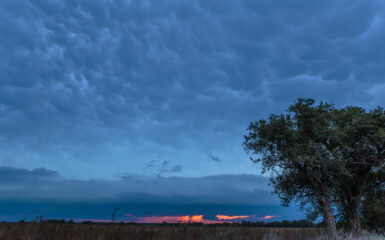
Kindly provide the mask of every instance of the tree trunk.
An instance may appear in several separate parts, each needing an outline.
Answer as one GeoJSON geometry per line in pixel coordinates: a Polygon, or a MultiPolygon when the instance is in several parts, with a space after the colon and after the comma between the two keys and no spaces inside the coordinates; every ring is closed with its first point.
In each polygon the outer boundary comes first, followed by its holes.
{"type": "Polygon", "coordinates": [[[359,204],[357,200],[355,199],[348,199],[351,200],[347,202],[349,202],[347,209],[345,209],[346,215],[347,217],[348,229],[352,237],[354,237],[356,239],[361,239],[362,235],[362,231],[360,222],[359,209],[359,204]]]}
{"type": "Polygon", "coordinates": [[[328,240],[339,240],[337,232],[335,219],[330,205],[329,199],[324,195],[320,195],[319,197],[319,201],[321,208],[323,212],[324,221],[326,225],[326,228],[328,236],[328,240]]]}

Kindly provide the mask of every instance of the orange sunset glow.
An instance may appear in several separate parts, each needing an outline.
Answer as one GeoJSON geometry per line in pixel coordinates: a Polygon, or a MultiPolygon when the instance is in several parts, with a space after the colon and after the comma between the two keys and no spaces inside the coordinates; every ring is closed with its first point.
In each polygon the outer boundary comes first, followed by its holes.
{"type": "Polygon", "coordinates": [[[142,223],[160,223],[164,222],[171,223],[187,223],[192,222],[208,224],[218,223],[222,223],[219,221],[205,219],[204,220],[203,215],[186,215],[184,216],[156,216],[144,217],[140,218],[137,222],[142,223]]]}
{"type": "Polygon", "coordinates": [[[170,223],[191,223],[195,222],[196,223],[211,224],[220,223],[233,222],[232,220],[244,219],[248,218],[256,220],[265,220],[270,219],[275,217],[277,216],[269,215],[262,217],[257,217],[254,215],[240,215],[235,216],[221,215],[219,214],[215,216],[216,220],[205,219],[203,215],[193,215],[171,216],[155,216],[139,217],[135,217],[136,216],[130,214],[126,214],[126,216],[130,217],[134,217],[135,219],[134,221],[140,223],[161,223],[165,222],[170,223]]]}
{"type": "MultiPolygon", "coordinates": [[[[277,217],[272,215],[267,215],[263,217],[256,217],[256,215],[248,215],[250,216],[244,215],[236,216],[220,215],[216,215],[216,220],[205,219],[203,215],[193,215],[171,216],[156,216],[138,217],[134,215],[130,214],[125,214],[126,217],[132,218],[132,220],[120,221],[118,222],[126,222],[149,223],[161,223],[165,222],[170,223],[199,223],[208,224],[235,223],[231,220],[244,219],[248,218],[252,221],[259,220],[265,220],[277,217]]],[[[111,220],[101,219],[76,219],[77,222],[88,221],[105,223],[112,222],[111,220]]]]}
{"type": "Polygon", "coordinates": [[[237,219],[248,218],[252,216],[234,216],[220,215],[216,215],[217,219],[220,220],[230,220],[237,219]]]}

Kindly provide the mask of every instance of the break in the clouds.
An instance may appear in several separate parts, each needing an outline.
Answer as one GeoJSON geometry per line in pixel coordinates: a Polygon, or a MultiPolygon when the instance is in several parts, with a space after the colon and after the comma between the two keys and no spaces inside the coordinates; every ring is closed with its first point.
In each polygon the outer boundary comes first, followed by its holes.
{"type": "MultiPolygon", "coordinates": [[[[270,193],[271,189],[267,186],[268,178],[254,175],[220,175],[204,177],[152,177],[126,174],[118,180],[80,180],[66,179],[56,172],[48,169],[36,169],[32,170],[4,167],[0,167],[0,221],[21,220],[21,219],[32,220],[37,216],[42,215],[46,218],[57,218],[74,219],[80,221],[89,219],[104,221],[109,221],[114,208],[120,208],[116,219],[120,221],[155,222],[164,221],[167,216],[172,216],[175,222],[182,216],[191,220],[193,216],[202,216],[201,220],[223,220],[235,220],[248,217],[253,220],[269,219],[265,216],[275,216],[275,219],[293,219],[300,218],[301,214],[297,213],[295,207],[289,208],[280,207],[278,198],[270,193]]],[[[168,221],[173,220],[169,217],[168,221]]]]}
{"type": "Polygon", "coordinates": [[[64,176],[76,178],[104,178],[113,179],[126,172],[152,176],[201,176],[214,174],[255,173],[259,170],[252,165],[242,150],[242,137],[249,122],[283,110],[297,97],[310,97],[335,103],[340,106],[353,104],[370,108],[384,103],[385,25],[384,3],[380,0],[366,1],[338,0],[313,1],[257,0],[100,0],[96,1],[52,0],[1,0],[0,6],[0,165],[32,169],[43,167],[60,171],[64,176]],[[158,169],[147,168],[148,162],[157,160],[158,169]],[[158,166],[165,161],[170,161],[170,166],[158,166]]]}

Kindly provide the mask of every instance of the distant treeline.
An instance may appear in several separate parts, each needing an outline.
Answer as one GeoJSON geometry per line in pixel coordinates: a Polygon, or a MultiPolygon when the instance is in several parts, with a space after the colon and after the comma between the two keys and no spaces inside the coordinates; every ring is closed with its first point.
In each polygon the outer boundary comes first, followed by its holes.
{"type": "MultiPolygon", "coordinates": [[[[107,225],[142,225],[171,226],[209,226],[218,227],[222,226],[227,227],[237,227],[241,226],[248,227],[261,227],[280,228],[284,227],[291,228],[304,228],[325,227],[323,223],[314,223],[308,220],[298,220],[288,221],[288,220],[269,222],[262,222],[264,221],[257,222],[243,221],[239,223],[235,223],[227,222],[215,224],[205,224],[197,222],[185,223],[169,223],[165,222],[161,223],[148,223],[126,222],[117,222],[119,221],[111,222],[98,222],[88,221],[76,222],[71,219],[70,220],[60,219],[50,219],[48,220],[42,220],[39,222],[58,224],[84,224],[107,225]]],[[[23,219],[20,223],[26,223],[23,219]]]]}

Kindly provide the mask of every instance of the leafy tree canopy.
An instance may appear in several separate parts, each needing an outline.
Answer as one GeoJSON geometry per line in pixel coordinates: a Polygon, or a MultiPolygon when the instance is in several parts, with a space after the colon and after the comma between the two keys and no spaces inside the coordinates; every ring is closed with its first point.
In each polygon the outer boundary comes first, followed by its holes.
{"type": "Polygon", "coordinates": [[[316,106],[314,99],[298,99],[295,104],[290,106],[287,114],[271,115],[267,120],[262,119],[250,124],[244,143],[246,151],[254,155],[253,161],[262,163],[262,172],[268,171],[272,173],[271,184],[285,206],[293,200],[300,202],[302,206],[311,206],[322,213],[331,233],[335,227],[335,222],[332,210],[334,205],[342,217],[347,219],[349,229],[356,235],[361,235],[358,210],[363,194],[384,181],[383,177],[385,166],[385,111],[380,107],[368,112],[358,107],[347,107],[339,109],[330,104],[322,102],[316,106]]]}

